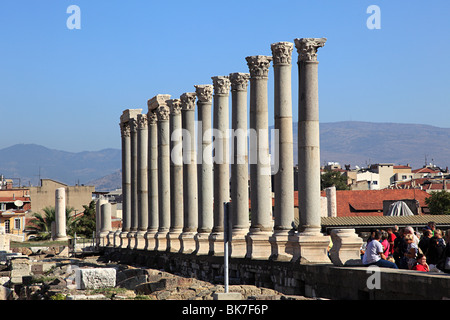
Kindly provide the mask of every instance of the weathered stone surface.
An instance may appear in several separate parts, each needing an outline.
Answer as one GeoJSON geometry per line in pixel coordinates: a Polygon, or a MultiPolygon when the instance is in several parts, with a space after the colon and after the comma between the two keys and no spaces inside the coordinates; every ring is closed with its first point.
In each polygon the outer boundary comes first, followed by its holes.
{"type": "Polygon", "coordinates": [[[91,268],[87,269],[76,269],[76,279],[77,289],[95,289],[109,287],[114,287],[116,283],[116,269],[110,268],[91,268]]]}

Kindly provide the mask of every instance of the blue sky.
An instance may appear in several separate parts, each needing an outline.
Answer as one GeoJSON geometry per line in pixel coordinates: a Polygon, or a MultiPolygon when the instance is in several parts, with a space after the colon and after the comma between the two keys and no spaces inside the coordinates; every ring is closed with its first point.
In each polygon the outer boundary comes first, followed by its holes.
{"type": "MultiPolygon", "coordinates": [[[[169,94],[176,98],[185,92],[193,92],[195,84],[212,84],[211,77],[236,72],[249,72],[244,57],[251,55],[271,55],[270,43],[304,37],[326,37],[329,41],[319,51],[320,120],[324,122],[353,121],[420,123],[450,128],[449,104],[450,44],[450,1],[382,0],[249,1],[245,0],[212,1],[84,0],[0,0],[0,116],[3,131],[0,137],[0,149],[18,143],[34,143],[57,149],[76,152],[120,147],[119,117],[123,110],[129,108],[147,108],[146,101],[158,93],[169,94]],[[70,15],[66,11],[70,5],[78,5],[81,11],[81,29],[69,30],[65,24],[70,15]],[[378,5],[381,11],[381,29],[368,30],[366,22],[370,15],[366,11],[370,5],[378,5]]],[[[297,52],[293,53],[293,117],[297,121],[297,52]]],[[[273,125],[273,70],[272,66],[269,75],[269,120],[273,125]]]]}

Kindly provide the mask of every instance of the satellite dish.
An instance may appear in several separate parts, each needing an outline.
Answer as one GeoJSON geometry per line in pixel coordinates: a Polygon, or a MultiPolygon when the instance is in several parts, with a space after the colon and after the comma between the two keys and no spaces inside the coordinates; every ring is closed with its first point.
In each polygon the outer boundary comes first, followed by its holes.
{"type": "Polygon", "coordinates": [[[19,207],[23,206],[23,201],[19,200],[17,200],[13,203],[17,206],[15,207],[19,207]]]}

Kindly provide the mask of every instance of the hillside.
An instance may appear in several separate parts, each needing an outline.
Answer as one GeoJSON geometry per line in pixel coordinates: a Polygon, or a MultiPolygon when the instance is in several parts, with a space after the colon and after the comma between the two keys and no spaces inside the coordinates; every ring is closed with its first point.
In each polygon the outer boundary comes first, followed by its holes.
{"type": "MultiPolygon", "coordinates": [[[[320,127],[321,147],[321,165],[330,162],[338,162],[342,165],[349,164],[353,167],[357,165],[362,167],[372,163],[380,163],[409,164],[414,168],[421,168],[427,159],[428,164],[433,161],[438,166],[445,167],[450,164],[450,147],[446,141],[450,141],[450,129],[418,124],[380,123],[358,122],[347,122],[321,123],[320,127]]],[[[71,185],[79,183],[84,184],[95,185],[97,190],[112,190],[121,187],[121,151],[117,149],[106,149],[94,152],[86,152],[74,153],[49,149],[42,146],[31,144],[19,144],[0,150],[0,173],[7,178],[16,178],[15,185],[19,178],[22,185],[37,185],[39,177],[53,179],[71,185]]],[[[294,163],[297,163],[297,123],[293,123],[294,139],[294,163]]]]}

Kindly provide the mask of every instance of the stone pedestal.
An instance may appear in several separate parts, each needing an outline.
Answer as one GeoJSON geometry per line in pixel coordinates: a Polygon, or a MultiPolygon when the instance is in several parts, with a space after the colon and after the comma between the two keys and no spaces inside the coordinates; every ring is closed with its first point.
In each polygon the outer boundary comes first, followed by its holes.
{"type": "Polygon", "coordinates": [[[198,111],[198,126],[199,141],[201,144],[201,150],[199,150],[197,161],[199,163],[198,170],[198,233],[196,237],[196,254],[201,255],[208,254],[210,250],[209,245],[209,241],[203,241],[209,237],[212,230],[213,224],[213,171],[212,148],[212,135],[211,114],[213,85],[196,85],[196,94],[198,99],[197,103],[198,111]]]}
{"type": "Polygon", "coordinates": [[[57,188],[55,192],[55,234],[54,241],[63,241],[68,239],[66,232],[66,211],[65,192],[65,188],[57,188]]]}
{"type": "Polygon", "coordinates": [[[232,238],[230,252],[231,257],[238,257],[242,258],[246,256],[247,246],[245,238],[249,230],[249,195],[248,180],[249,176],[248,169],[247,132],[247,124],[248,120],[247,111],[247,97],[248,81],[251,75],[247,73],[231,73],[230,76],[232,99],[232,127],[233,131],[232,142],[233,153],[231,169],[231,201],[230,205],[232,220],[232,238]]]}
{"type": "Polygon", "coordinates": [[[193,253],[196,249],[196,242],[194,237],[197,232],[198,224],[198,204],[197,171],[197,166],[195,144],[196,146],[195,131],[195,105],[196,93],[185,93],[180,96],[182,111],[182,126],[184,130],[183,143],[182,141],[183,151],[183,194],[184,200],[183,204],[184,208],[183,227],[183,231],[180,237],[181,244],[181,248],[180,252],[185,253],[193,253]]]}
{"type": "Polygon", "coordinates": [[[330,244],[330,238],[321,234],[319,229],[314,231],[310,227],[309,232],[297,233],[291,236],[289,236],[289,240],[287,244],[287,251],[292,257],[292,261],[297,261],[301,263],[306,263],[329,264],[330,260],[328,257],[328,248],[330,244]]]}
{"type": "Polygon", "coordinates": [[[229,93],[231,84],[228,76],[217,76],[212,78],[214,90],[214,108],[213,112],[214,142],[214,217],[213,228],[210,237],[210,250],[209,254],[223,256],[224,252],[224,202],[230,202],[229,153],[229,142],[228,138],[229,128],[229,93]]]}
{"type": "Polygon", "coordinates": [[[337,266],[354,266],[361,265],[362,267],[362,262],[360,254],[360,250],[363,243],[363,239],[357,236],[354,229],[335,229],[331,231],[332,247],[329,252],[332,263],[337,266]]]}
{"type": "Polygon", "coordinates": [[[250,56],[246,58],[250,73],[250,151],[249,155],[250,163],[250,177],[251,187],[250,191],[251,199],[251,224],[249,233],[247,237],[248,250],[247,251],[247,257],[254,259],[268,259],[271,254],[271,246],[269,239],[273,229],[272,212],[271,168],[270,164],[268,132],[268,93],[267,86],[269,65],[272,60],[272,56],[250,56]]]}
{"type": "Polygon", "coordinates": [[[158,188],[158,144],[157,121],[157,115],[155,110],[151,109],[150,104],[152,100],[148,100],[149,109],[147,114],[148,126],[148,179],[149,198],[148,201],[148,227],[144,236],[145,242],[144,250],[154,250],[156,246],[156,242],[155,237],[158,230],[159,224],[158,188]]]}

